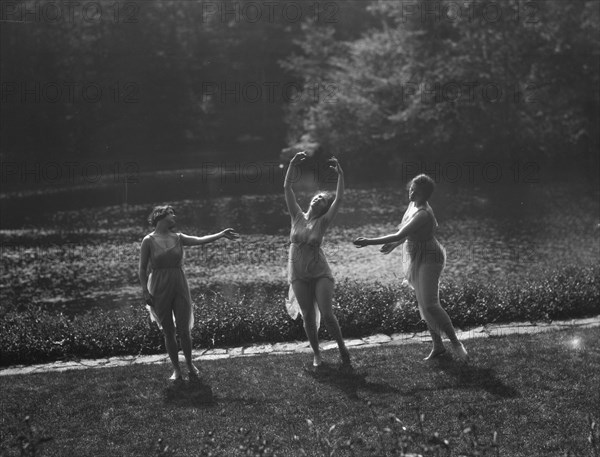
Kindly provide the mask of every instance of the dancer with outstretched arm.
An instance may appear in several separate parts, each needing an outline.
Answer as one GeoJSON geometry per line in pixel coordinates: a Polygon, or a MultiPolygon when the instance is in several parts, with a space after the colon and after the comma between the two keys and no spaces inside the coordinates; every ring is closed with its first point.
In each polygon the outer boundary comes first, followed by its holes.
{"type": "Polygon", "coordinates": [[[344,342],[340,328],[332,309],[334,289],[334,279],[321,245],[325,233],[338,211],[344,194],[344,178],[342,169],[336,159],[330,159],[331,166],[338,175],[335,198],[322,191],[313,197],[306,213],[303,212],[297,202],[292,186],[293,177],[298,170],[296,166],[308,156],[303,152],[299,152],[291,159],[286,175],[284,185],[285,200],[291,219],[290,245],[288,263],[288,280],[290,288],[291,301],[297,300],[303,319],[305,331],[314,354],[313,367],[321,366],[322,360],[318,339],[318,322],[320,314],[329,333],[337,341],[343,368],[351,368],[350,356],[344,342]]]}
{"type": "Polygon", "coordinates": [[[191,378],[198,378],[199,370],[192,364],[192,346],[191,331],[194,322],[193,307],[187,279],[183,271],[184,246],[193,246],[210,243],[224,237],[230,240],[236,240],[239,236],[231,227],[221,232],[202,237],[192,236],[173,232],[177,220],[172,206],[165,205],[155,207],[148,219],[154,230],[142,240],[139,268],[139,277],[145,301],[150,308],[151,314],[163,331],[166,348],[174,370],[170,379],[174,381],[182,380],[182,376],[179,364],[176,330],[180,337],[182,349],[191,378]]]}
{"type": "Polygon", "coordinates": [[[424,360],[431,360],[446,352],[441,336],[442,331],[449,338],[455,353],[459,359],[465,361],[468,357],[466,350],[458,338],[449,316],[441,306],[439,298],[439,279],[445,265],[446,255],[444,249],[434,236],[438,224],[428,200],[432,195],[435,185],[434,180],[425,174],[421,174],[412,179],[409,185],[409,198],[410,202],[397,232],[389,235],[376,238],[359,237],[353,242],[359,248],[369,245],[382,245],[381,252],[388,254],[397,247],[403,245],[402,259],[405,278],[408,283],[415,291],[421,317],[426,321],[433,341],[433,347],[430,353],[424,360]]]}

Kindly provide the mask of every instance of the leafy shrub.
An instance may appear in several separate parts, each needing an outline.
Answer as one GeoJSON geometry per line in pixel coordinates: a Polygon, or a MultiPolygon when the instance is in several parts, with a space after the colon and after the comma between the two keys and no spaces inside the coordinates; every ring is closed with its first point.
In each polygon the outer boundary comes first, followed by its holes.
{"type": "MultiPolygon", "coordinates": [[[[164,352],[162,335],[155,324],[150,323],[144,309],[140,307],[125,311],[96,311],[72,317],[49,312],[39,307],[30,306],[5,313],[0,321],[0,336],[1,364],[36,363],[69,358],[94,358],[133,354],[146,354],[164,352]]],[[[520,284],[483,284],[472,281],[461,283],[442,283],[440,293],[441,303],[457,327],[477,326],[496,322],[541,321],[588,316],[600,314],[600,267],[571,267],[551,271],[539,281],[525,281],[520,284]]],[[[305,339],[301,318],[293,322],[285,312],[284,303],[288,285],[284,283],[258,283],[254,284],[213,284],[194,293],[196,319],[192,334],[197,347],[241,345],[259,342],[275,342],[305,339]]],[[[414,292],[406,287],[395,288],[377,283],[362,283],[348,280],[337,283],[334,309],[345,337],[363,337],[374,333],[413,332],[427,329],[420,317],[414,292]]],[[[320,337],[328,337],[326,329],[321,327],[320,337]]]]}

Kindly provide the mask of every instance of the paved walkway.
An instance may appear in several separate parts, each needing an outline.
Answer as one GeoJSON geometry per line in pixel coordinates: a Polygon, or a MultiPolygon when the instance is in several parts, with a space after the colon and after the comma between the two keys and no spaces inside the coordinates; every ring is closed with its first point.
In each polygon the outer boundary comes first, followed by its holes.
{"type": "MultiPolygon", "coordinates": [[[[13,366],[0,369],[0,376],[5,376],[35,373],[58,372],[69,370],[109,367],[116,367],[137,364],[151,364],[168,363],[168,358],[166,354],[156,355],[121,356],[102,359],[82,360],[34,365],[13,366]]],[[[464,340],[479,338],[499,337],[516,334],[528,334],[567,329],[600,327],[600,315],[592,318],[555,321],[551,323],[518,323],[497,325],[493,324],[457,332],[459,339],[464,340]]],[[[311,352],[308,342],[289,342],[287,343],[263,344],[229,348],[202,349],[193,351],[193,356],[195,361],[212,360],[237,357],[246,357],[264,354],[283,355],[293,353],[311,352]]],[[[347,339],[345,344],[349,347],[356,347],[365,348],[383,345],[398,345],[431,342],[428,331],[418,333],[400,333],[389,335],[379,334],[359,339],[347,339]]],[[[321,343],[322,350],[334,349],[338,345],[333,341],[326,341],[321,343]]]]}

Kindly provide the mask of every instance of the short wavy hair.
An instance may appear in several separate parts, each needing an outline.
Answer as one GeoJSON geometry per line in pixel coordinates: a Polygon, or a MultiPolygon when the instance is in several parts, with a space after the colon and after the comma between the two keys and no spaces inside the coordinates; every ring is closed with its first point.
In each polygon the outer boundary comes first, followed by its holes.
{"type": "Polygon", "coordinates": [[[152,211],[148,217],[149,224],[155,227],[159,221],[167,216],[169,210],[174,211],[173,207],[169,205],[163,205],[159,206],[156,206],[152,211]]]}
{"type": "Polygon", "coordinates": [[[408,187],[413,184],[418,188],[426,200],[430,198],[435,188],[435,181],[431,177],[426,174],[420,174],[416,176],[409,182],[408,187]]]}

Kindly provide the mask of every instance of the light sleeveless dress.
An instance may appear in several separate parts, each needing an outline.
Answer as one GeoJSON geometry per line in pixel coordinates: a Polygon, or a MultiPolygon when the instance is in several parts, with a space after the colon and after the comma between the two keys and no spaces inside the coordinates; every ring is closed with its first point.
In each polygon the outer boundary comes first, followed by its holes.
{"type": "Polygon", "coordinates": [[[181,239],[181,234],[177,233],[175,244],[166,248],[160,245],[152,234],[147,236],[150,240],[150,260],[149,265],[151,272],[148,278],[148,289],[153,298],[153,307],[148,307],[152,320],[157,322],[158,326],[162,329],[165,319],[174,319],[179,330],[187,327],[190,331],[194,324],[193,307],[188,283],[183,270],[183,262],[184,254],[181,239]]]}
{"type": "MultiPolygon", "coordinates": [[[[332,273],[321,246],[328,224],[324,216],[308,222],[305,214],[300,211],[293,217],[290,235],[290,244],[288,260],[288,281],[290,285],[286,302],[286,308],[291,318],[296,319],[301,310],[293,291],[292,284],[296,280],[307,281],[312,281],[322,278],[326,278],[334,281],[332,273]]],[[[320,313],[315,300],[315,307],[317,318],[317,328],[320,323],[320,313]]]]}
{"type": "MultiPolygon", "coordinates": [[[[446,253],[444,248],[434,236],[438,223],[429,204],[424,208],[416,208],[412,201],[404,216],[399,228],[405,225],[421,211],[425,211],[430,216],[428,222],[402,244],[402,271],[404,278],[403,283],[420,292],[425,285],[420,283],[419,278],[420,278],[419,271],[423,266],[427,266],[427,274],[436,276],[428,279],[438,281],[446,262],[446,253]]],[[[419,310],[422,318],[425,318],[423,311],[423,305],[419,302],[419,310]]]]}

